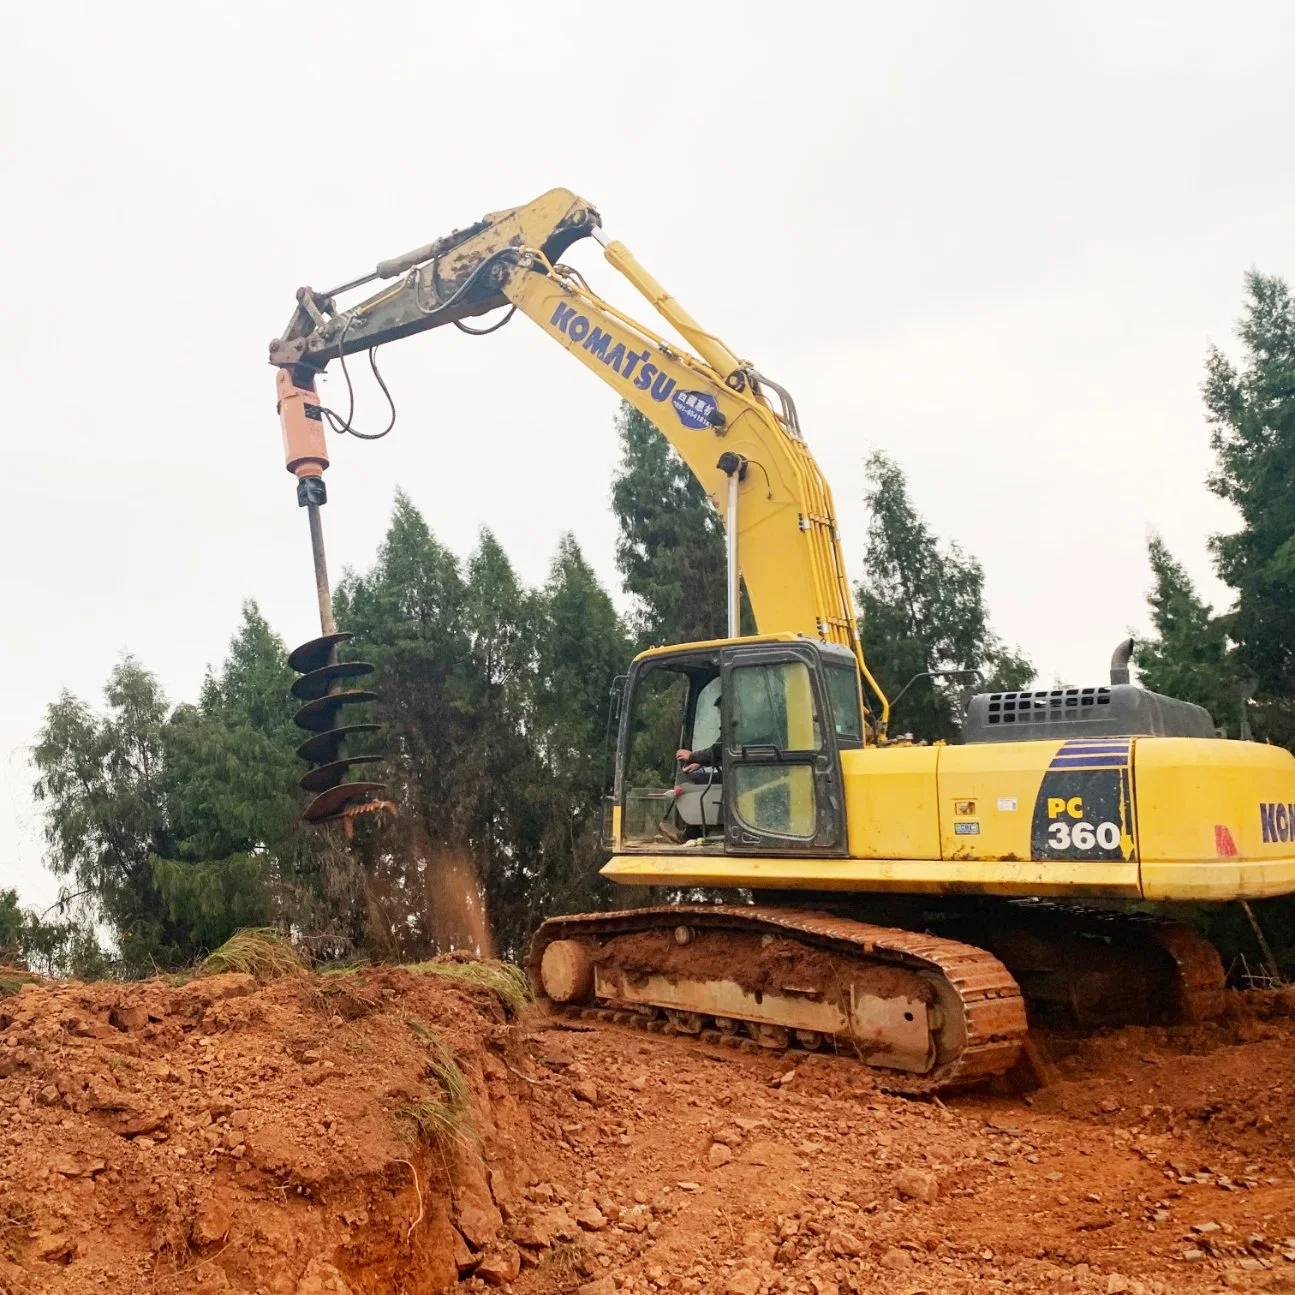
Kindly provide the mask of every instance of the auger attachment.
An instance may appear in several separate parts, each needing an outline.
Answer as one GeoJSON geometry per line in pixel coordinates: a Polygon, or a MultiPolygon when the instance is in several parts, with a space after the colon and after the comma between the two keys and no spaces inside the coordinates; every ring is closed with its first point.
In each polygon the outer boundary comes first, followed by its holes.
{"type": "Polygon", "coordinates": [[[374,754],[346,756],[344,751],[347,740],[358,735],[380,731],[381,725],[365,722],[349,724],[342,722],[346,708],[376,700],[377,693],[345,686],[346,682],[372,673],[374,667],[366,662],[336,660],[336,646],[354,637],[348,633],[334,632],[309,641],[294,650],[287,659],[291,668],[302,676],[292,684],[291,695],[305,703],[293,718],[296,725],[312,734],[297,749],[297,754],[312,767],[300,780],[301,787],[315,796],[303,814],[304,821],[314,826],[343,817],[362,803],[378,796],[385,788],[385,783],[345,780],[351,767],[379,763],[386,757],[374,754]]]}

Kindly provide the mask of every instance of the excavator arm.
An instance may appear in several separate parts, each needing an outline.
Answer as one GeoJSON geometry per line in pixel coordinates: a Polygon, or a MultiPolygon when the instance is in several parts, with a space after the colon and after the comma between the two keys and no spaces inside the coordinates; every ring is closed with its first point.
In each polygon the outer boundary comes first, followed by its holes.
{"type": "Polygon", "coordinates": [[[889,707],[863,658],[828,485],[801,435],[794,404],[783,389],[754,370],[705,329],[617,242],[604,239],[597,210],[568,190],[554,189],[525,206],[490,214],[475,224],[377,266],[374,272],[321,294],[304,287],[285,332],[270,344],[270,362],[279,368],[278,391],[288,467],[308,490],[329,462],[313,379],[330,361],[448,323],[473,331],[464,321],[507,306],[520,311],[656,425],[673,445],[725,518],[760,632],[795,632],[851,648],[880,707],[873,726],[883,736],[889,707]],[[680,347],[597,296],[581,276],[558,258],[585,236],[597,239],[609,261],[688,344],[680,347]],[[350,308],[338,309],[337,296],[381,279],[391,283],[350,308]]]}

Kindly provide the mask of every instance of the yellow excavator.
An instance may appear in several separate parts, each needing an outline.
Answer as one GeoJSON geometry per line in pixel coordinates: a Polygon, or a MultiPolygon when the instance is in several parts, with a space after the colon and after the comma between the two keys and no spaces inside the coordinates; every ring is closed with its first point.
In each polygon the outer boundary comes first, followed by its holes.
{"type": "Polygon", "coordinates": [[[353,765],[380,757],[344,755],[347,741],[375,725],[341,723],[347,707],[375,696],[352,685],[369,667],[339,658],[321,534],[327,423],[349,431],[350,420],[321,407],[315,377],[332,361],[447,324],[484,334],[467,321],[500,309],[521,313],[662,430],[725,519],[728,560],[728,637],[650,649],[632,661],[620,700],[606,878],[714,899],[547,919],[534,935],[530,969],[537,994],[553,1009],[771,1048],[834,1048],[889,1071],[907,1089],[933,1089],[1005,1073],[1019,1060],[1030,1014],[1093,1023],[1203,1019],[1221,1010],[1225,975],[1215,948],[1182,924],[1120,909],[1110,901],[1233,901],[1295,891],[1295,757],[1275,746],[1220,739],[1206,711],[1129,683],[1126,648],[1107,685],[981,694],[971,699],[958,745],[921,745],[889,735],[889,705],[862,653],[830,491],[806,443],[791,394],[701,326],[620,242],[606,240],[596,208],[570,191],[555,188],[525,206],[496,212],[323,293],[302,287],[289,326],[270,345],[288,468],[310,520],[323,634],[293,653],[307,761],[308,822],[345,821],[382,803],[382,784],[347,780],[353,765]],[[588,237],[683,341],[681,345],[615,308],[560,258],[588,237]],[[759,634],[739,635],[739,583],[744,583],[759,634]],[[381,280],[383,287],[348,308],[337,297],[381,280]]]}

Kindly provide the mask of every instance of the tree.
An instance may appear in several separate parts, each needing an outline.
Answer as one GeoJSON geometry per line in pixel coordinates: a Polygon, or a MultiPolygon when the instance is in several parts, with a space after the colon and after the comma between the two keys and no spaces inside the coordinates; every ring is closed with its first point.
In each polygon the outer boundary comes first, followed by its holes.
{"type": "Polygon", "coordinates": [[[84,920],[48,921],[34,910],[21,908],[17,890],[0,890],[0,967],[13,966],[46,975],[71,976],[83,979],[99,978],[106,972],[110,961],[99,944],[93,926],[84,920]]]}
{"type": "Polygon", "coordinates": [[[640,646],[711,639],[725,636],[727,611],[726,553],[723,522],[699,483],[659,430],[641,413],[624,403],[616,420],[623,457],[612,487],[612,505],[620,526],[615,558],[626,590],[636,601],[631,625],[640,646]]]}
{"type": "MultiPolygon", "coordinates": [[[[875,677],[892,699],[918,673],[947,670],[978,671],[984,690],[1024,688],[1035,671],[1025,657],[1006,647],[990,628],[983,593],[984,574],[980,564],[953,543],[942,547],[912,503],[903,471],[885,454],[877,451],[866,462],[868,485],[865,499],[870,511],[864,566],[866,579],[856,588],[865,656],[875,677]]],[[[903,697],[891,723],[892,732],[910,731],[922,740],[949,739],[957,735],[961,718],[960,693],[967,680],[921,680],[903,697]]]]}
{"type": "Polygon", "coordinates": [[[49,707],[32,756],[38,776],[33,789],[45,812],[46,863],[56,875],[72,878],[76,891],[72,896],[112,928],[123,962],[130,968],[144,967],[155,954],[168,963],[186,953],[182,930],[167,916],[165,904],[152,882],[152,858],[171,853],[172,841],[163,801],[164,731],[168,704],[155,677],[127,655],[113,670],[104,691],[108,711],[96,716],[86,704],[65,691],[49,707]]]}
{"type": "Polygon", "coordinates": [[[1199,596],[1185,568],[1173,558],[1159,536],[1154,535],[1147,541],[1154,582],[1148,597],[1155,636],[1137,641],[1136,658],[1142,683],[1151,690],[1201,705],[1235,738],[1240,732],[1240,701],[1234,656],[1228,637],[1226,617],[1217,617],[1199,596]]]}
{"type": "Polygon", "coordinates": [[[602,800],[609,761],[607,722],[613,684],[627,668],[630,648],[625,628],[571,534],[564,534],[539,601],[534,727],[545,770],[541,786],[542,822],[538,889],[540,906],[551,913],[602,907],[606,888],[600,882],[602,800]]]}
{"type": "Polygon", "coordinates": [[[64,907],[83,926],[103,921],[112,933],[122,974],[185,964],[226,940],[238,927],[274,922],[310,935],[319,916],[318,847],[297,828],[295,733],[286,654],[254,603],[248,603],[221,670],[208,672],[198,704],[183,704],[172,713],[155,677],[128,656],[114,669],[105,688],[106,711],[100,714],[66,692],[49,708],[33,756],[38,775],[34,790],[44,809],[48,866],[75,883],[64,907]]]}
{"type": "Polygon", "coordinates": [[[1203,390],[1217,465],[1209,483],[1212,490],[1237,508],[1243,526],[1233,534],[1213,536],[1211,543],[1219,576],[1236,591],[1235,611],[1228,621],[1240,669],[1255,681],[1253,717],[1256,734],[1295,748],[1295,493],[1289,486],[1295,475],[1295,302],[1284,280],[1252,271],[1246,277],[1247,300],[1237,329],[1244,355],[1238,368],[1216,347],[1209,352],[1203,390]]]}

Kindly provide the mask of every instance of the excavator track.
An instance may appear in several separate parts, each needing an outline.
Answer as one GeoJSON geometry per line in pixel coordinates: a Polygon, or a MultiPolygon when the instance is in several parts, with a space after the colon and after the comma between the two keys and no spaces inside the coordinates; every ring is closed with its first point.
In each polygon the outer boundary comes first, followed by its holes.
{"type": "Polygon", "coordinates": [[[713,1031],[733,1039],[742,1028],[761,1046],[828,1047],[889,1071],[888,1085],[909,1093],[963,1086],[1004,1073],[1015,1064],[1028,1031],[1024,1003],[1014,978],[993,954],[951,939],[790,908],[683,904],[549,919],[536,932],[530,952],[530,977],[539,997],[555,1010],[696,1035],[713,1031]]]}
{"type": "Polygon", "coordinates": [[[1013,973],[1037,1023],[1047,1022],[1089,1028],[1158,1024],[1190,1024],[1220,1015],[1226,996],[1224,971],[1216,946],[1185,925],[1159,915],[1031,900],[979,905],[963,915],[952,917],[911,909],[905,920],[953,939],[972,941],[1002,961],[1013,973]]]}

